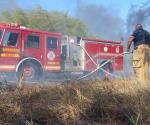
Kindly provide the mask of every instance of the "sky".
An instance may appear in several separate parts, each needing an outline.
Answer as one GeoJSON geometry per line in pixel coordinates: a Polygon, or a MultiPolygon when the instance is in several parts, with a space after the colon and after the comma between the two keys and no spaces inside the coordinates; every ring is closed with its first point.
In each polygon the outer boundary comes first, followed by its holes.
{"type": "Polygon", "coordinates": [[[96,36],[102,37],[102,38],[118,40],[125,36],[125,34],[131,34],[135,27],[135,24],[139,23],[143,23],[146,28],[150,31],[150,24],[149,26],[150,18],[150,0],[0,0],[0,6],[1,4],[0,12],[4,10],[8,10],[10,11],[18,7],[27,10],[32,10],[39,6],[46,10],[51,11],[60,11],[68,14],[68,15],[78,19],[84,23],[88,30],[90,34],[94,34],[96,36]]]}
{"type": "MultiPolygon", "coordinates": [[[[135,5],[140,6],[146,2],[148,1],[146,0],[18,0],[18,2],[17,2],[20,7],[28,9],[34,8],[35,6],[39,5],[45,9],[48,10],[52,10],[63,11],[68,13],[73,16],[75,16],[76,15],[75,10],[78,4],[82,3],[83,4],[91,4],[102,5],[109,8],[109,9],[114,11],[121,17],[125,20],[128,14],[129,8],[133,5],[135,5]]],[[[4,0],[6,1],[8,0],[4,0]]]]}

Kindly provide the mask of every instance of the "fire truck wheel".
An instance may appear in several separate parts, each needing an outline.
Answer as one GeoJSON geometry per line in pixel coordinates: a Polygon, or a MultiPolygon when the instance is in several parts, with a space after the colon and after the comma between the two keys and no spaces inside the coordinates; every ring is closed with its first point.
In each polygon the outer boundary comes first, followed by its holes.
{"type": "Polygon", "coordinates": [[[23,63],[22,64],[19,68],[18,73],[17,71],[17,76],[19,80],[29,81],[32,82],[37,81],[35,82],[39,81],[41,76],[42,76],[42,72],[40,66],[35,63],[28,61],[27,61],[23,63]]]}
{"type": "MultiPolygon", "coordinates": [[[[113,73],[114,70],[113,70],[113,67],[111,62],[108,62],[106,65],[103,66],[102,69],[100,69],[98,70],[98,76],[102,78],[102,77],[107,77],[108,73],[113,73]],[[109,72],[107,73],[107,72],[109,72]],[[103,69],[103,70],[102,70],[103,69]],[[106,71],[106,72],[105,71],[106,71]]],[[[104,64],[106,61],[103,61],[103,62],[102,61],[100,65],[104,64]]]]}

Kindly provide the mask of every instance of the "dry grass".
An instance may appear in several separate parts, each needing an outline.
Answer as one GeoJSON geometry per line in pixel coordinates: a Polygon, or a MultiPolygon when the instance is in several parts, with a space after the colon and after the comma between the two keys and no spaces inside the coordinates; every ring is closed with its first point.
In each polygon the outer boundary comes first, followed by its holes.
{"type": "Polygon", "coordinates": [[[0,94],[0,124],[5,125],[150,125],[150,83],[138,83],[134,81],[126,80],[113,80],[111,81],[92,81],[84,83],[71,83],[62,85],[50,86],[52,85],[42,86],[24,86],[20,89],[1,89],[0,94]]]}

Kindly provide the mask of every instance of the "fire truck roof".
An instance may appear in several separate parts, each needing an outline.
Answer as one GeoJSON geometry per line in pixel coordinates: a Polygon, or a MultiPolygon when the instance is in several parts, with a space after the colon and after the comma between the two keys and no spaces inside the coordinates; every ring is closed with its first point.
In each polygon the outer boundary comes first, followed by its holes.
{"type": "Polygon", "coordinates": [[[0,23],[0,28],[7,28],[11,29],[24,31],[35,32],[39,33],[50,34],[58,36],[61,36],[61,33],[57,32],[51,32],[37,29],[33,29],[23,26],[19,25],[21,24],[13,23],[0,23]]]}
{"type": "Polygon", "coordinates": [[[83,37],[82,39],[88,42],[95,42],[104,43],[117,44],[121,44],[121,41],[107,40],[97,38],[93,38],[83,37]]]}

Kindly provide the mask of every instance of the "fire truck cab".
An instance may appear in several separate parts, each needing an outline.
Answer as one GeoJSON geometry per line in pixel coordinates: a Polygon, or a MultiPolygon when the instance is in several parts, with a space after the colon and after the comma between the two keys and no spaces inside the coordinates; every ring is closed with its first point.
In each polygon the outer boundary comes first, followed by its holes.
{"type": "Polygon", "coordinates": [[[49,32],[37,30],[30,29],[19,25],[17,24],[13,24],[1,23],[0,26],[0,72],[3,73],[10,73],[14,72],[16,73],[18,78],[24,78],[31,81],[33,80],[37,80],[42,76],[43,72],[57,72],[61,70],[60,64],[61,46],[61,34],[59,33],[49,32]]]}

